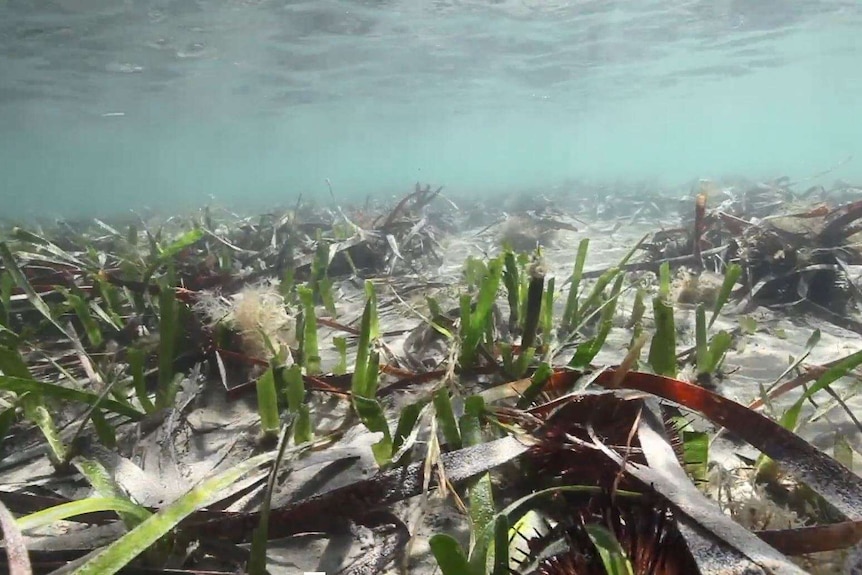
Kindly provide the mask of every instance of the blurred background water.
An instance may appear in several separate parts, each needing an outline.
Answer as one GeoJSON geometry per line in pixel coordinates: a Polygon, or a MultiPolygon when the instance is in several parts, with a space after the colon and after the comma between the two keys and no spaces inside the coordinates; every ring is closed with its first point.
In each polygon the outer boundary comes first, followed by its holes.
{"type": "Polygon", "coordinates": [[[740,174],[751,178],[804,177],[853,156],[828,178],[862,179],[862,3],[855,0],[483,0],[0,0],[0,191],[5,215],[98,215],[146,206],[167,210],[194,207],[210,200],[249,207],[292,202],[298,194],[327,196],[326,177],[340,198],[408,192],[416,181],[445,186],[452,198],[547,187],[572,178],[674,185],[696,178],[740,174]]]}

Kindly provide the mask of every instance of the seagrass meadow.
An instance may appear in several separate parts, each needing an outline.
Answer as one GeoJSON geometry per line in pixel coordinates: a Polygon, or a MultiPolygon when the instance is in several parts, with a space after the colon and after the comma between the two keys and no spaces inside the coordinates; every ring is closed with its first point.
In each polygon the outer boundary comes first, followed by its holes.
{"type": "Polygon", "coordinates": [[[0,513],[6,573],[325,573],[574,574],[852,573],[861,568],[862,495],[858,365],[862,364],[858,241],[862,188],[806,188],[784,178],[768,182],[703,181],[673,190],[618,189],[609,197],[585,186],[544,195],[519,194],[494,207],[449,199],[443,188],[419,184],[402,198],[368,198],[363,204],[303,200],[256,215],[236,214],[214,204],[171,218],[143,212],[112,219],[4,222],[0,247],[0,513]]]}

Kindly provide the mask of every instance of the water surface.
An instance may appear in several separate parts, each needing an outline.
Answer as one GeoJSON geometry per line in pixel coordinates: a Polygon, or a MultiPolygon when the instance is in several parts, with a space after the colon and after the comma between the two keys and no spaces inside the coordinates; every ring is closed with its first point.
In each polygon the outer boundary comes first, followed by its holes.
{"type": "MultiPolygon", "coordinates": [[[[360,198],[369,193],[403,194],[416,180],[443,185],[454,195],[492,194],[579,178],[619,181],[645,179],[666,185],[732,173],[753,177],[802,176],[825,169],[850,155],[862,159],[859,136],[862,113],[862,3],[836,0],[586,1],[255,0],[5,0],[0,5],[0,188],[6,212],[66,215],[113,212],[146,205],[171,209],[197,206],[213,196],[220,202],[248,207],[291,201],[298,194],[327,194],[326,177],[340,196],[360,198]]],[[[852,160],[828,177],[859,178],[862,164],[852,160]]]]}

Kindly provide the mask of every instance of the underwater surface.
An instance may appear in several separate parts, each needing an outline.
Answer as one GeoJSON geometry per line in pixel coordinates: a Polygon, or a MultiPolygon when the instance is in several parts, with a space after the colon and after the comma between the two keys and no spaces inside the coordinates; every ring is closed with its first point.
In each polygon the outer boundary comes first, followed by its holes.
{"type": "Polygon", "coordinates": [[[5,215],[61,216],[111,213],[144,206],[167,210],[195,207],[211,200],[242,207],[291,203],[299,195],[328,197],[327,177],[339,197],[360,200],[367,194],[403,195],[418,181],[444,186],[452,198],[552,186],[569,179],[653,182],[656,186],[681,184],[696,178],[740,174],[750,178],[805,177],[841,164],[827,180],[861,178],[862,4],[856,1],[771,0],[555,1],[316,0],[303,2],[254,0],[1,0],[0,9],[0,185],[5,215]]]}

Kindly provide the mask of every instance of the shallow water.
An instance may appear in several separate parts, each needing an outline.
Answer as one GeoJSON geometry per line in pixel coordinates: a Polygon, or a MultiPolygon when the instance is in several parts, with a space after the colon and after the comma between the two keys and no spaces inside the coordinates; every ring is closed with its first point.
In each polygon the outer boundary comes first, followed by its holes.
{"type": "MultiPolygon", "coordinates": [[[[665,185],[735,172],[754,178],[808,176],[857,153],[862,81],[860,60],[862,5],[853,1],[774,0],[560,1],[525,0],[481,1],[373,1],[159,0],[114,2],[106,0],[4,0],[0,5],[0,186],[6,213],[53,215],[104,213],[147,205],[165,208],[198,206],[212,195],[222,203],[265,206],[300,194],[327,194],[326,177],[341,197],[363,198],[367,193],[402,194],[417,180],[446,186],[453,196],[551,186],[571,177],[616,180],[644,179],[665,185]]],[[[858,179],[862,167],[851,159],[827,178],[858,179]]]]}

